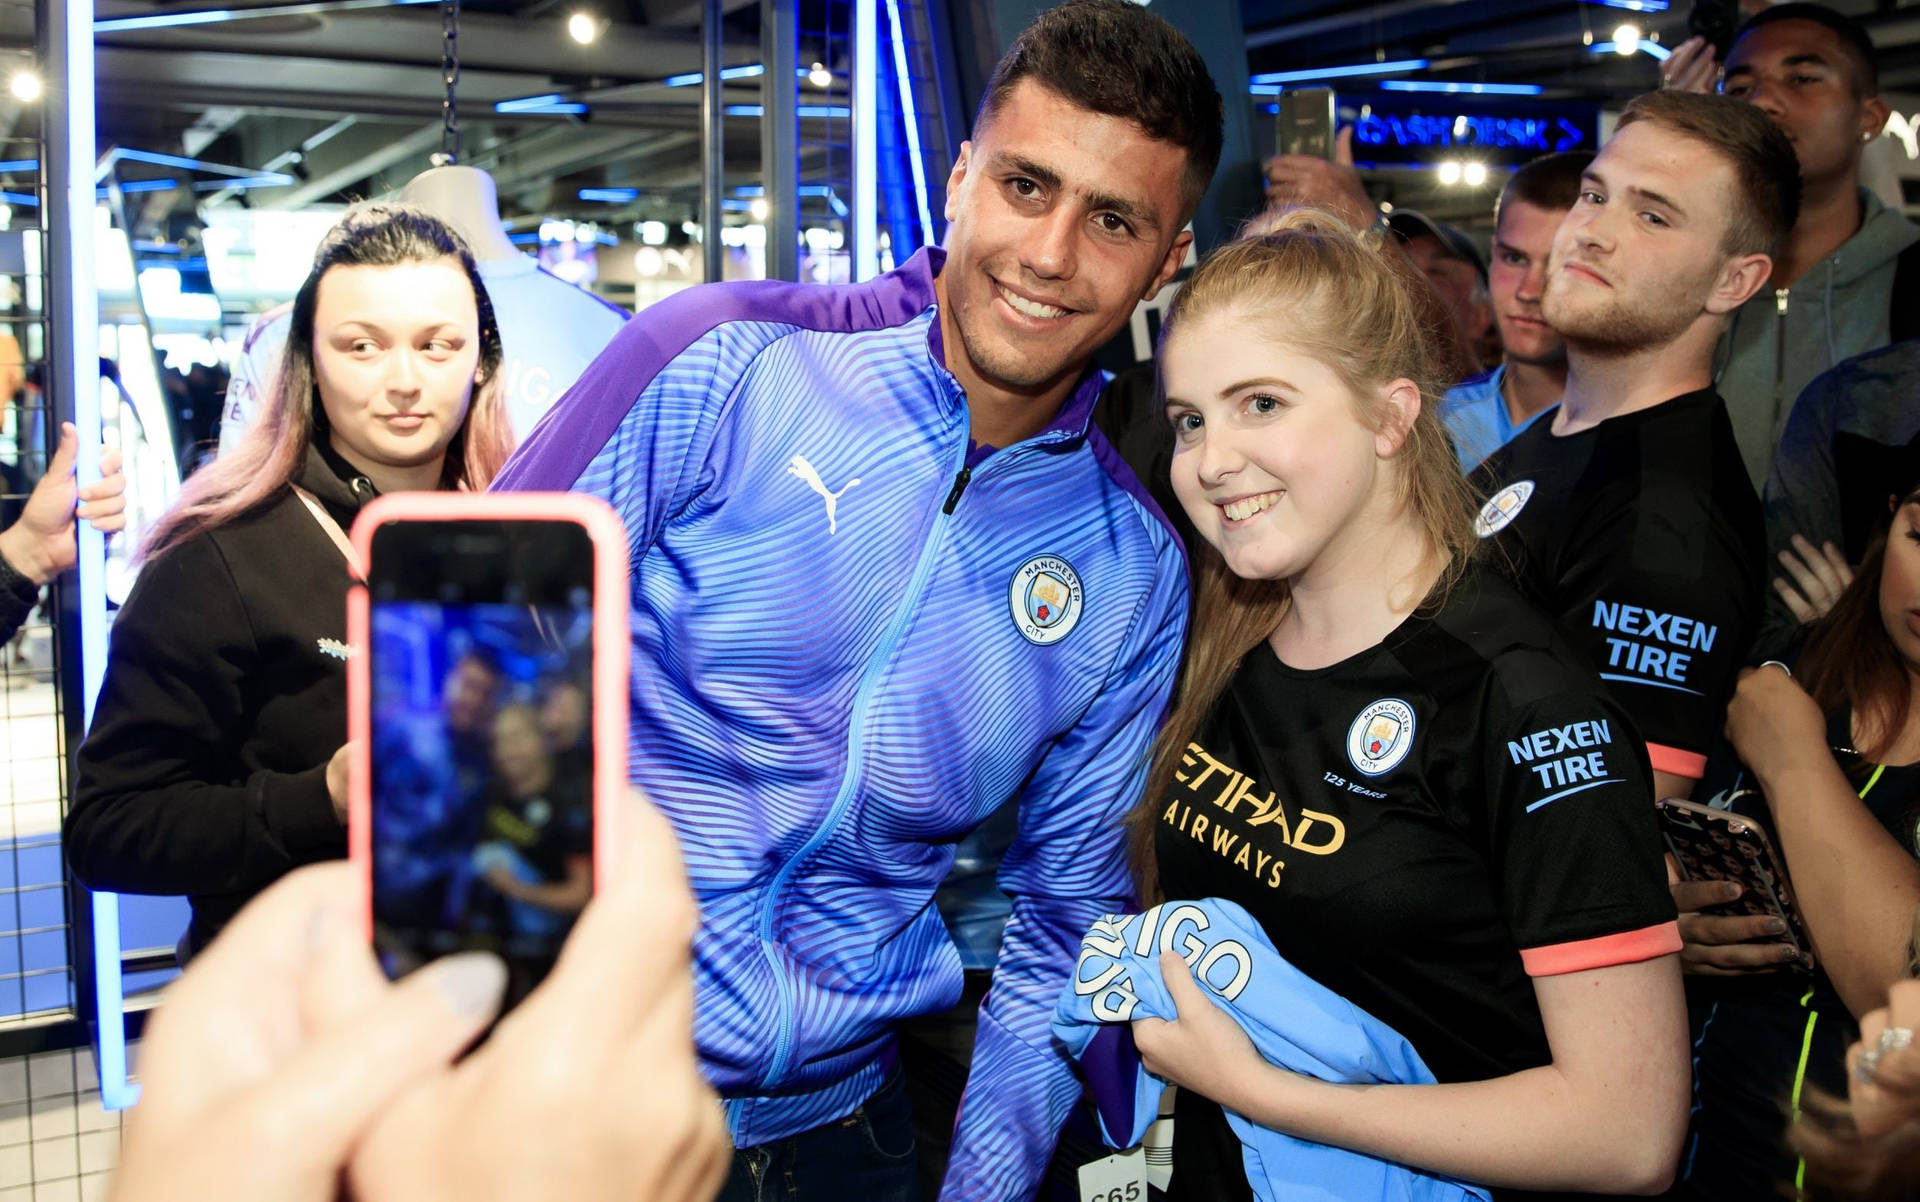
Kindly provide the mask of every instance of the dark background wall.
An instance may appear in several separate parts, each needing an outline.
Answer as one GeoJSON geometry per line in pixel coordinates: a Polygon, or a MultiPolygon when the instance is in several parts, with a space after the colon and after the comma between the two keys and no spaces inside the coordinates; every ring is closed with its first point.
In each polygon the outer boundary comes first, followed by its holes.
{"type": "MultiPolygon", "coordinates": [[[[1260,165],[1271,137],[1264,125],[1256,131],[1248,90],[1247,50],[1239,5],[1225,0],[1186,0],[1177,4],[1163,1],[1149,9],[1184,33],[1201,53],[1223,98],[1225,111],[1225,141],[1220,168],[1193,221],[1197,244],[1202,254],[1218,244],[1261,204],[1260,165]]],[[[960,1],[949,4],[959,65],[962,103],[970,114],[977,107],[986,80],[1001,53],[1036,14],[1051,6],[1053,0],[989,0],[985,4],[960,1]]]]}

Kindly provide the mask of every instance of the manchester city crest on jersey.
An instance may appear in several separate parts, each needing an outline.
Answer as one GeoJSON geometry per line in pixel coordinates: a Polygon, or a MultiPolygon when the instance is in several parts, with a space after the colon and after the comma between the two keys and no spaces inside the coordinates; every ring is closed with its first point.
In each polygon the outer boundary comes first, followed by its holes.
{"type": "Polygon", "coordinates": [[[1534,491],[1534,483],[1530,480],[1521,480],[1508,485],[1495,492],[1482,507],[1475,522],[1476,534],[1481,538],[1488,538],[1506,528],[1525,507],[1534,491]]]}
{"type": "Polygon", "coordinates": [[[1415,716],[1409,704],[1399,699],[1380,699],[1366,706],[1350,725],[1347,740],[1347,753],[1354,768],[1366,776],[1377,776],[1389,772],[1403,761],[1412,746],[1415,730],[1415,716]]]}
{"type": "Polygon", "coordinates": [[[1056,556],[1044,555],[1029,559],[1014,574],[1010,588],[1010,611],[1015,625],[1026,640],[1039,645],[1050,645],[1063,639],[1077,623],[1084,607],[1083,587],[1077,573],[1065,560],[1056,556]]]}

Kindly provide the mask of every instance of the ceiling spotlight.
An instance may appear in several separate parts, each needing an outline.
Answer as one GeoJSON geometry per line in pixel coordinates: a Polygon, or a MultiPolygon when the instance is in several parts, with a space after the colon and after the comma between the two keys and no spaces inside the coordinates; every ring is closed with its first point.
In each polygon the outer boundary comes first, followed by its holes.
{"type": "Polygon", "coordinates": [[[756,198],[749,204],[749,213],[752,219],[757,222],[765,222],[770,214],[770,206],[765,198],[756,198]]]}
{"type": "Polygon", "coordinates": [[[1614,30],[1613,39],[1616,52],[1624,56],[1630,56],[1638,51],[1643,35],[1641,28],[1633,23],[1623,23],[1614,30]]]}
{"type": "Polygon", "coordinates": [[[40,98],[43,90],[42,81],[37,74],[29,70],[19,70],[10,77],[9,89],[13,97],[24,102],[31,102],[40,98]]]}
{"type": "Polygon", "coordinates": [[[1456,160],[1445,160],[1438,166],[1438,178],[1443,185],[1453,186],[1461,180],[1463,172],[1462,164],[1456,160]]]}
{"type": "Polygon", "coordinates": [[[1484,184],[1487,178],[1487,169],[1484,163],[1477,162],[1467,162],[1462,169],[1462,180],[1467,186],[1478,187],[1484,184]]]}
{"type": "Polygon", "coordinates": [[[600,22],[590,13],[583,11],[576,11],[567,18],[567,32],[574,41],[582,45],[592,44],[600,34],[600,22]]]}
{"type": "Polygon", "coordinates": [[[810,83],[817,88],[824,89],[830,87],[833,81],[833,76],[823,63],[816,61],[812,65],[807,77],[810,83]]]}

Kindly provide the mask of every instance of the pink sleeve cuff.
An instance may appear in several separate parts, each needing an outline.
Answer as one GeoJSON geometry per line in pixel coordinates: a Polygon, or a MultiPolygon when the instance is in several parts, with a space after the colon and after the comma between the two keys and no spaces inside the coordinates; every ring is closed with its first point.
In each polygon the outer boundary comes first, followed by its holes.
{"type": "Polygon", "coordinates": [[[1544,977],[1644,961],[1680,951],[1682,944],[1676,921],[1669,921],[1641,929],[1535,948],[1521,950],[1522,964],[1529,977],[1544,977]]]}
{"type": "Polygon", "coordinates": [[[1694,780],[1700,779],[1704,774],[1708,758],[1703,754],[1694,753],[1648,741],[1646,745],[1652,768],[1657,771],[1694,780]]]}

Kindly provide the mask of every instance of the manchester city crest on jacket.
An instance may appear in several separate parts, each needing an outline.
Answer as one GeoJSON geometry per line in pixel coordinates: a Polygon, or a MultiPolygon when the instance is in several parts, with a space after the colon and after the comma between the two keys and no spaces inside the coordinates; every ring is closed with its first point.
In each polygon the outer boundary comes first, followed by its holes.
{"type": "Polygon", "coordinates": [[[1074,570],[1063,558],[1048,555],[1031,558],[1014,574],[1010,589],[1010,604],[1013,621],[1024,637],[1038,645],[1054,644],[1064,638],[1079,620],[1084,604],[1082,583],[1074,570]]]}

